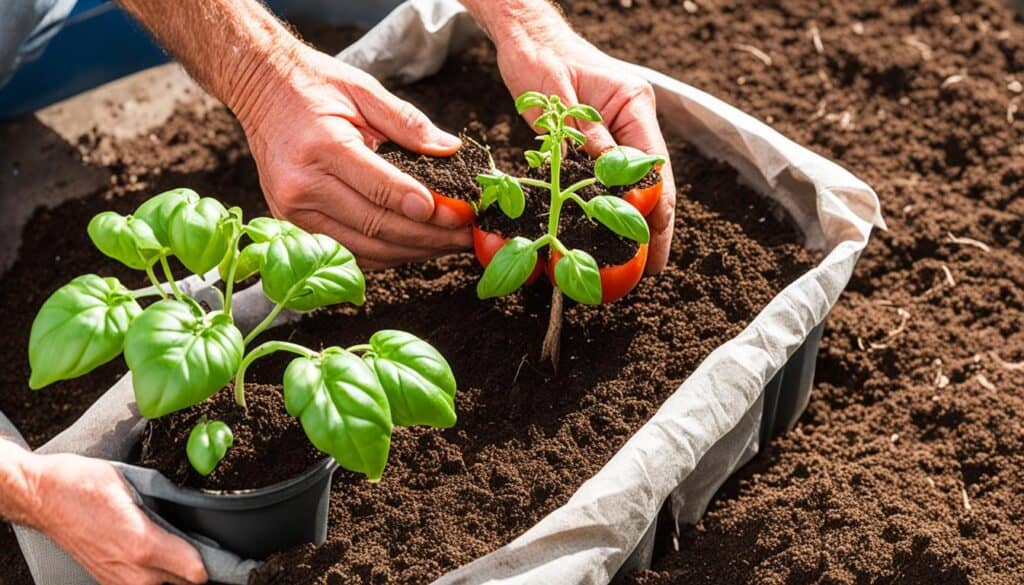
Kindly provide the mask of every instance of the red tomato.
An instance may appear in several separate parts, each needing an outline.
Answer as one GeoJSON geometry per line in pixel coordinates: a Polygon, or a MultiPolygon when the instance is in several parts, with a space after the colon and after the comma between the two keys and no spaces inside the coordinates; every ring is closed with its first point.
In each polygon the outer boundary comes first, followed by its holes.
{"type": "Polygon", "coordinates": [[[473,207],[469,202],[453,198],[439,193],[431,189],[430,191],[433,197],[435,205],[435,209],[443,207],[447,209],[466,225],[472,224],[476,217],[476,213],[473,207]]]}
{"type": "MultiPolygon", "coordinates": [[[[482,230],[473,224],[473,239],[476,256],[480,264],[485,268],[489,265],[491,261],[500,248],[509,240],[499,234],[482,230]]],[[[533,271],[526,281],[526,284],[534,284],[544,269],[544,263],[539,259],[533,271]]]]}
{"type": "MultiPolygon", "coordinates": [[[[608,303],[620,299],[630,292],[638,283],[645,269],[648,252],[648,244],[640,244],[636,254],[632,259],[622,264],[600,268],[600,273],[602,289],[602,303],[608,303]]],[[[555,282],[555,265],[562,256],[556,251],[552,250],[548,266],[548,273],[552,281],[555,282]]]]}
{"type": "Polygon", "coordinates": [[[649,215],[656,205],[661,196],[663,182],[660,177],[658,182],[646,188],[635,188],[628,191],[623,195],[623,199],[632,205],[645,217],[649,215]]]}

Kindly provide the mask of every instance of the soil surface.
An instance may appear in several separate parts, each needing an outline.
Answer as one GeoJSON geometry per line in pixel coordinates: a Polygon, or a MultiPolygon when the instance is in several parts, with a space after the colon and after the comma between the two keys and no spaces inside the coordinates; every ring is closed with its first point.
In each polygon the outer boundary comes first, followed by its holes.
{"type": "Polygon", "coordinates": [[[386,143],[378,150],[383,158],[439,194],[463,201],[475,202],[479,199],[480,187],[476,180],[476,176],[488,172],[490,167],[486,150],[464,133],[460,136],[464,145],[451,157],[434,157],[411,152],[392,143],[386,143]]]}
{"type": "Polygon", "coordinates": [[[313,466],[325,457],[310,444],[298,420],[287,414],[280,386],[246,384],[246,410],[235,404],[233,393],[227,388],[200,404],[149,423],[143,437],[137,464],[156,469],[180,485],[210,490],[241,490],[258,488],[294,478],[313,466]],[[202,416],[225,422],[231,430],[234,440],[224,457],[210,475],[205,477],[195,471],[186,457],[186,446],[193,428],[202,416]]]}
{"type": "MultiPolygon", "coordinates": [[[[480,302],[473,292],[481,271],[471,253],[451,256],[420,265],[369,274],[366,306],[321,312],[274,334],[312,347],[363,342],[377,328],[403,328],[432,341],[449,359],[459,382],[457,427],[442,431],[420,428],[396,430],[386,477],[375,485],[342,470],[335,475],[329,539],[321,548],[303,547],[282,554],[266,566],[257,582],[307,582],[422,583],[503,545],[568,499],[583,480],[595,473],[710,351],[740,331],[771,297],[814,262],[788,224],[776,220],[766,201],[739,186],[732,170],[700,158],[693,149],[675,141],[672,148],[680,186],[696,185],[680,196],[671,264],[662,275],[644,279],[629,298],[605,307],[569,306],[564,324],[562,366],[556,378],[538,359],[551,290],[544,284],[495,301],[480,302]]],[[[105,153],[118,163],[111,170],[113,187],[86,201],[38,213],[26,232],[58,238],[83,258],[39,283],[29,267],[50,264],[57,248],[30,249],[0,285],[6,293],[16,284],[39,292],[34,305],[21,300],[24,315],[31,315],[44,296],[86,266],[104,275],[119,270],[90,249],[83,225],[90,214],[102,208],[131,209],[145,196],[166,187],[185,185],[245,207],[248,216],[262,211],[255,173],[238,128],[223,110],[216,110],[199,118],[182,112],[152,138],[116,145],[97,137],[95,146],[82,145],[85,153],[105,153]],[[179,144],[190,148],[168,161],[166,152],[179,144]]],[[[449,127],[481,131],[503,160],[521,156],[523,146],[532,146],[532,133],[517,115],[494,67],[493,48],[482,46],[451,62],[437,77],[399,92],[449,127]],[[445,97],[439,88],[455,88],[457,98],[445,97]]],[[[5,392],[18,425],[39,424],[32,440],[37,445],[61,427],[37,423],[22,401],[48,399],[65,406],[67,425],[122,369],[115,363],[107,380],[91,375],[76,383],[80,398],[69,403],[68,393],[5,392]]],[[[277,384],[287,360],[283,357],[256,363],[250,378],[260,384],[277,384]]],[[[24,340],[6,352],[10,363],[21,363],[24,340]]],[[[190,482],[180,463],[159,465],[190,482]]],[[[12,582],[26,582],[23,570],[11,570],[12,582]]],[[[23,390],[26,371],[8,387],[23,390]]]]}
{"type": "Polygon", "coordinates": [[[919,2],[798,0],[753,3],[739,0],[694,1],[689,10],[679,2],[637,0],[633,2],[567,2],[564,8],[583,35],[614,55],[653,67],[723,98],[828,157],[839,160],[879,192],[890,231],[875,234],[842,301],[828,318],[810,405],[799,426],[726,486],[701,524],[681,531],[679,548],[634,582],[646,584],[958,583],[1019,584],[1024,571],[1024,270],[1024,121],[1018,111],[1024,100],[1024,23],[1001,1],[924,0],[919,2]],[[770,65],[751,51],[752,46],[769,58],[770,65]]]}

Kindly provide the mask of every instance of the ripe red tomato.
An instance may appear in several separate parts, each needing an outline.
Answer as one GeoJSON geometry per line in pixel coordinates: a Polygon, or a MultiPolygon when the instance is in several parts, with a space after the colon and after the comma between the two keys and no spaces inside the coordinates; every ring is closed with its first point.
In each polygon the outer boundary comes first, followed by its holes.
{"type": "MultiPolygon", "coordinates": [[[[602,290],[602,303],[612,302],[623,297],[636,287],[644,271],[648,254],[648,244],[640,244],[636,254],[633,258],[623,264],[599,268],[602,290]]],[[[550,278],[556,284],[554,274],[555,265],[562,256],[556,251],[552,250],[547,269],[550,278]]]]}
{"type": "Polygon", "coordinates": [[[632,205],[646,218],[653,210],[661,196],[662,192],[663,181],[660,177],[658,182],[646,188],[635,188],[628,191],[623,195],[623,199],[632,205]]]}
{"type": "Polygon", "coordinates": [[[439,193],[431,189],[430,191],[433,197],[435,205],[435,209],[442,207],[448,209],[462,224],[469,225],[476,219],[476,213],[473,207],[469,202],[453,198],[439,193]]]}
{"type": "MultiPolygon", "coordinates": [[[[475,254],[480,264],[485,268],[489,265],[497,251],[509,240],[498,233],[484,231],[475,225],[473,225],[473,238],[475,254]]],[[[544,262],[539,258],[533,271],[526,281],[526,284],[533,284],[544,270],[544,262]]]]}

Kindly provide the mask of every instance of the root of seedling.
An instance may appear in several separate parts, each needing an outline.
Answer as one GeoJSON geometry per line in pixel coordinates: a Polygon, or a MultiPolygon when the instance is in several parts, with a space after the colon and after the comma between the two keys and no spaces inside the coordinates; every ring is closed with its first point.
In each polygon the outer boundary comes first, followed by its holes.
{"type": "Polygon", "coordinates": [[[749,53],[750,54],[762,62],[765,66],[770,67],[773,65],[773,61],[771,57],[760,49],[751,45],[743,44],[735,44],[734,47],[737,50],[749,53]]]}
{"type": "Polygon", "coordinates": [[[954,236],[952,233],[947,232],[947,236],[950,241],[957,244],[976,247],[984,252],[988,253],[992,250],[987,244],[971,238],[954,236]]]}
{"type": "Polygon", "coordinates": [[[560,354],[560,345],[562,325],[563,307],[563,295],[557,287],[553,289],[551,303],[551,309],[548,327],[543,342],[541,350],[541,361],[548,359],[557,373],[560,354]]]}
{"type": "Polygon", "coordinates": [[[1024,362],[1012,363],[1004,360],[995,352],[991,352],[992,356],[1001,367],[1007,370],[1014,371],[1024,371],[1024,362]]]}

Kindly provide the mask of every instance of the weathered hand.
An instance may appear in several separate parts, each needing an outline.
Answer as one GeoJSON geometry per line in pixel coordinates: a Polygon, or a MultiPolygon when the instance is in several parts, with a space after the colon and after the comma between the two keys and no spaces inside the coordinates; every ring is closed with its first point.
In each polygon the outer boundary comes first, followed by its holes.
{"type": "MultiPolygon", "coordinates": [[[[668,152],[657,121],[653,88],[645,81],[627,72],[613,59],[580,37],[551,9],[554,15],[525,17],[522,26],[492,25],[488,27],[498,51],[498,62],[502,76],[513,96],[532,90],[548,95],[555,94],[572,104],[580,102],[594,106],[602,115],[605,124],[580,123],[579,128],[588,137],[586,149],[594,157],[619,143],[668,158],[668,152]]],[[[651,244],[647,267],[647,273],[659,273],[667,263],[674,225],[675,187],[670,163],[661,169],[665,181],[662,196],[649,218],[651,230],[651,244]]],[[[538,113],[536,107],[527,112],[527,120],[531,123],[538,113]]],[[[487,9],[481,6],[476,11],[487,9]]]]}
{"type": "Polygon", "coordinates": [[[459,139],[436,128],[421,111],[390,93],[374,77],[303,45],[296,45],[285,68],[275,69],[251,86],[256,88],[233,106],[244,127],[259,170],[261,184],[273,213],[312,231],[329,234],[350,249],[365,268],[378,268],[429,258],[470,246],[472,241],[469,229],[443,208],[435,210],[433,199],[426,187],[377,156],[373,150],[388,138],[411,150],[435,156],[450,155],[461,145],[459,139]]]}
{"type": "Polygon", "coordinates": [[[30,455],[29,463],[24,466],[26,483],[34,505],[27,523],[40,530],[71,555],[101,584],[206,583],[207,575],[198,552],[185,541],[165,531],[150,521],[133,500],[121,475],[108,462],[69,454],[30,455]]]}

